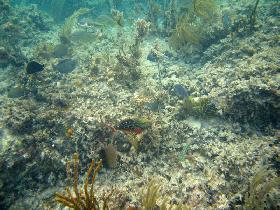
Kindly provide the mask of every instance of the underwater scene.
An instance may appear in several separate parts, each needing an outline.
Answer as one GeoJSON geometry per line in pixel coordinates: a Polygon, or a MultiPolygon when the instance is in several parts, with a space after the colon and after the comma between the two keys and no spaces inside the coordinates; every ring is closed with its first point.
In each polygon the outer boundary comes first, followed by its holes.
{"type": "Polygon", "coordinates": [[[189,210],[196,209],[249,210],[280,210],[280,0],[0,0],[0,210],[189,210]]]}

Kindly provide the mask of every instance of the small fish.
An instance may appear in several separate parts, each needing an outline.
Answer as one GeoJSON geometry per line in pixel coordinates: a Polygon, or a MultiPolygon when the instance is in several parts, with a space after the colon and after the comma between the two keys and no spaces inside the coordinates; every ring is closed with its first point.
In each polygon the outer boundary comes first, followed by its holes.
{"type": "Polygon", "coordinates": [[[44,65],[41,64],[35,61],[30,61],[27,65],[25,69],[26,69],[26,73],[29,74],[31,74],[43,71],[44,69],[44,65]]]}
{"type": "Polygon", "coordinates": [[[116,126],[116,129],[123,130],[134,130],[137,126],[137,121],[132,119],[127,119],[122,121],[119,123],[120,124],[116,126]]]}
{"type": "Polygon", "coordinates": [[[147,57],[147,61],[148,60],[152,62],[157,62],[158,60],[158,55],[157,57],[156,53],[152,52],[150,52],[147,57]]]}
{"type": "Polygon", "coordinates": [[[61,58],[67,55],[69,51],[69,46],[65,44],[59,44],[57,45],[56,45],[53,51],[53,53],[54,57],[59,58],[61,58]]]}
{"type": "Polygon", "coordinates": [[[64,59],[62,60],[57,64],[52,67],[61,73],[69,73],[73,71],[76,67],[77,63],[75,60],[71,59],[64,59]]]}
{"type": "Polygon", "coordinates": [[[87,42],[91,42],[95,40],[96,40],[97,36],[95,33],[84,31],[78,31],[74,32],[70,35],[69,39],[73,42],[82,42],[80,43],[85,42],[85,43],[87,42]]]}
{"type": "Polygon", "coordinates": [[[15,86],[17,87],[12,87],[8,92],[8,97],[11,98],[19,98],[24,96],[26,91],[25,90],[24,88],[20,86],[15,86]]]}
{"type": "Polygon", "coordinates": [[[121,130],[134,133],[137,135],[142,133],[144,129],[146,129],[150,127],[151,125],[151,123],[145,120],[133,119],[126,119],[122,121],[115,127],[115,130],[121,130]]]}
{"type": "Polygon", "coordinates": [[[184,86],[181,84],[176,84],[175,86],[174,84],[173,90],[176,96],[180,97],[184,99],[189,96],[189,93],[185,86],[184,86]]]}
{"type": "Polygon", "coordinates": [[[232,24],[232,20],[230,16],[229,12],[224,12],[222,16],[222,21],[223,25],[226,29],[230,27],[232,24]]]}

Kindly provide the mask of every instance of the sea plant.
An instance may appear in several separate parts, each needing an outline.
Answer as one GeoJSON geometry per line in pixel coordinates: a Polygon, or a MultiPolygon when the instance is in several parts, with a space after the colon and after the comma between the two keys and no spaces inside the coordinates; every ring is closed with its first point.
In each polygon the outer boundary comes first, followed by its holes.
{"type": "Polygon", "coordinates": [[[36,3],[39,7],[39,8],[47,11],[54,19],[57,22],[63,21],[66,17],[70,16],[73,12],[82,6],[85,6],[86,4],[86,0],[70,0],[72,1],[64,0],[28,0],[30,1],[25,1],[29,3],[28,4],[32,3],[36,3]]]}
{"type": "Polygon", "coordinates": [[[147,1],[148,9],[148,20],[151,22],[152,26],[152,30],[157,31],[159,30],[159,27],[158,20],[160,16],[161,11],[161,7],[160,4],[159,4],[154,0],[149,0],[147,1]]]}
{"type": "Polygon", "coordinates": [[[204,22],[210,22],[216,17],[217,13],[217,8],[214,0],[193,0],[193,10],[195,15],[200,18],[203,19],[204,22]]]}
{"type": "Polygon", "coordinates": [[[140,47],[143,41],[145,36],[148,34],[150,23],[146,21],[143,19],[138,19],[135,23],[135,34],[134,39],[132,44],[128,46],[124,45],[120,46],[119,52],[116,56],[118,62],[117,63],[114,67],[115,76],[121,81],[124,82],[127,86],[132,87],[132,86],[129,81],[135,81],[139,79],[140,77],[141,72],[140,72],[138,67],[140,63],[139,59],[141,58],[141,52],[140,47]]]}
{"type": "MultiPolygon", "coordinates": [[[[277,200],[273,200],[275,199],[269,195],[270,192],[275,188],[279,188],[280,184],[280,177],[271,177],[272,171],[268,170],[265,166],[257,172],[250,183],[248,192],[245,195],[245,209],[277,209],[277,200]]],[[[279,193],[278,191],[278,195],[279,197],[279,193]]]]}
{"type": "Polygon", "coordinates": [[[189,144],[185,144],[183,147],[182,151],[180,152],[178,156],[180,161],[182,161],[180,162],[184,161],[186,156],[190,149],[190,145],[189,144]]]}
{"type": "Polygon", "coordinates": [[[176,6],[177,1],[175,0],[170,0],[169,2],[164,9],[165,13],[164,11],[163,21],[164,19],[164,26],[162,30],[162,32],[166,32],[165,33],[170,35],[171,29],[175,27],[176,25],[176,18],[177,10],[176,6]]]}
{"type": "Polygon", "coordinates": [[[217,16],[217,12],[216,5],[214,0],[193,0],[191,5],[183,15],[179,16],[177,21],[176,26],[170,38],[170,45],[176,50],[184,49],[185,45],[190,45],[194,46],[198,48],[202,45],[204,40],[206,37],[206,33],[210,25],[215,21],[215,17],[217,16]]]}
{"type": "Polygon", "coordinates": [[[8,0],[0,0],[0,13],[1,17],[5,17],[3,16],[6,15],[10,12],[11,8],[10,4],[8,0]]]}
{"type": "Polygon", "coordinates": [[[176,30],[175,28],[174,32],[170,38],[170,43],[173,48],[178,49],[183,48],[181,47],[185,45],[188,43],[195,45],[199,45],[201,41],[203,32],[202,34],[203,28],[199,25],[195,24],[191,19],[193,19],[189,16],[182,16],[178,21],[176,25],[176,30]]]}
{"type": "Polygon", "coordinates": [[[72,14],[71,16],[66,19],[64,24],[61,30],[60,35],[62,37],[66,37],[67,39],[70,35],[72,31],[73,27],[76,23],[77,19],[79,16],[84,14],[90,11],[89,10],[88,8],[81,8],[79,9],[72,14]]]}
{"type": "MultiPolygon", "coordinates": [[[[77,153],[74,153],[73,158],[73,168],[74,174],[72,178],[73,179],[73,183],[72,187],[67,186],[64,194],[57,192],[55,195],[55,200],[65,206],[71,209],[80,210],[101,210],[99,209],[105,210],[109,210],[108,201],[110,197],[113,192],[113,190],[105,196],[104,195],[100,201],[95,197],[95,193],[94,188],[95,179],[102,166],[102,159],[96,165],[94,160],[92,160],[86,174],[86,178],[84,183],[83,188],[79,189],[78,185],[79,175],[78,169],[79,165],[79,158],[77,153]],[[101,200],[103,203],[103,208],[100,207],[101,200]]],[[[70,178],[70,162],[68,162],[67,167],[67,173],[70,178]]]]}
{"type": "Polygon", "coordinates": [[[182,107],[183,110],[185,115],[189,115],[199,117],[204,117],[211,116],[215,115],[216,111],[214,104],[212,104],[209,98],[205,97],[193,98],[192,96],[188,96],[183,100],[182,107]]]}
{"type": "Polygon", "coordinates": [[[117,150],[113,144],[109,144],[104,147],[104,163],[105,167],[109,168],[111,169],[116,167],[118,163],[117,160],[117,150]]]}
{"type": "Polygon", "coordinates": [[[255,26],[256,20],[256,12],[259,2],[259,0],[256,0],[255,4],[253,8],[249,19],[250,29],[253,30],[255,26]]]}
{"type": "Polygon", "coordinates": [[[65,12],[61,12],[64,10],[62,9],[66,9],[65,6],[66,0],[51,0],[50,7],[50,12],[52,16],[53,16],[55,20],[60,20],[65,18],[65,15],[63,18],[62,14],[65,12]]]}
{"type": "Polygon", "coordinates": [[[160,186],[156,181],[154,178],[153,180],[151,180],[145,188],[146,188],[146,190],[142,190],[141,199],[141,210],[153,210],[157,205],[157,200],[159,199],[160,195],[159,190],[160,192],[160,186]]]}

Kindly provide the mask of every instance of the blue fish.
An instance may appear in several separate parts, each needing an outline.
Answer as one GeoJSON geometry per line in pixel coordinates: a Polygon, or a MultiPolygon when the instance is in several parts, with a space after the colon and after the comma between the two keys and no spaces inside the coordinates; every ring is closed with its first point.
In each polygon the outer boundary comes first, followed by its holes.
{"type": "Polygon", "coordinates": [[[188,97],[189,95],[189,93],[186,87],[181,84],[175,84],[173,88],[173,91],[175,95],[179,97],[184,99],[188,97]]]}

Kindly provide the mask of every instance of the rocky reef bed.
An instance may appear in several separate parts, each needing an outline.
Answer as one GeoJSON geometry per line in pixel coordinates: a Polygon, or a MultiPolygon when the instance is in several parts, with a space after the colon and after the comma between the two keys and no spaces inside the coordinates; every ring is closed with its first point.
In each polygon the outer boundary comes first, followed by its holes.
{"type": "MultiPolygon", "coordinates": [[[[269,3],[260,6],[262,14],[253,30],[240,27],[234,35],[221,30],[225,35],[202,51],[195,50],[190,57],[171,48],[166,37],[159,37],[151,28],[151,23],[143,19],[137,19],[133,25],[122,25],[119,12],[115,11],[115,21],[107,17],[97,17],[103,26],[90,22],[85,23],[78,18],[89,11],[79,9],[70,17],[64,26],[55,27],[46,16],[38,12],[37,8],[32,7],[27,10],[14,9],[1,1],[0,5],[7,5],[7,20],[1,19],[0,30],[5,30],[5,42],[1,38],[0,57],[1,98],[0,187],[1,207],[13,209],[62,209],[61,205],[54,201],[55,192],[64,192],[65,186],[72,185],[69,180],[75,171],[70,169],[69,165],[74,153],[79,155],[80,187],[86,179],[85,173],[92,159],[96,161],[103,159],[103,165],[96,178],[94,187],[96,198],[103,200],[108,195],[110,209],[148,209],[145,189],[149,186],[154,189],[157,207],[171,206],[175,209],[204,209],[255,208],[254,197],[259,199],[260,205],[273,209],[279,208],[279,178],[279,103],[279,86],[280,82],[279,61],[279,14],[275,14],[275,8],[269,3]],[[23,29],[27,26],[32,27],[22,32],[26,37],[17,41],[10,35],[16,31],[7,31],[7,23],[23,29]],[[33,60],[45,66],[42,71],[27,75],[24,65],[33,60]],[[18,17],[30,19],[31,25],[26,22],[17,23],[18,17]],[[15,49],[7,50],[14,42],[15,49]],[[153,186],[155,181],[159,188],[153,186]]],[[[247,12],[245,7],[241,12],[247,12]]]]}

